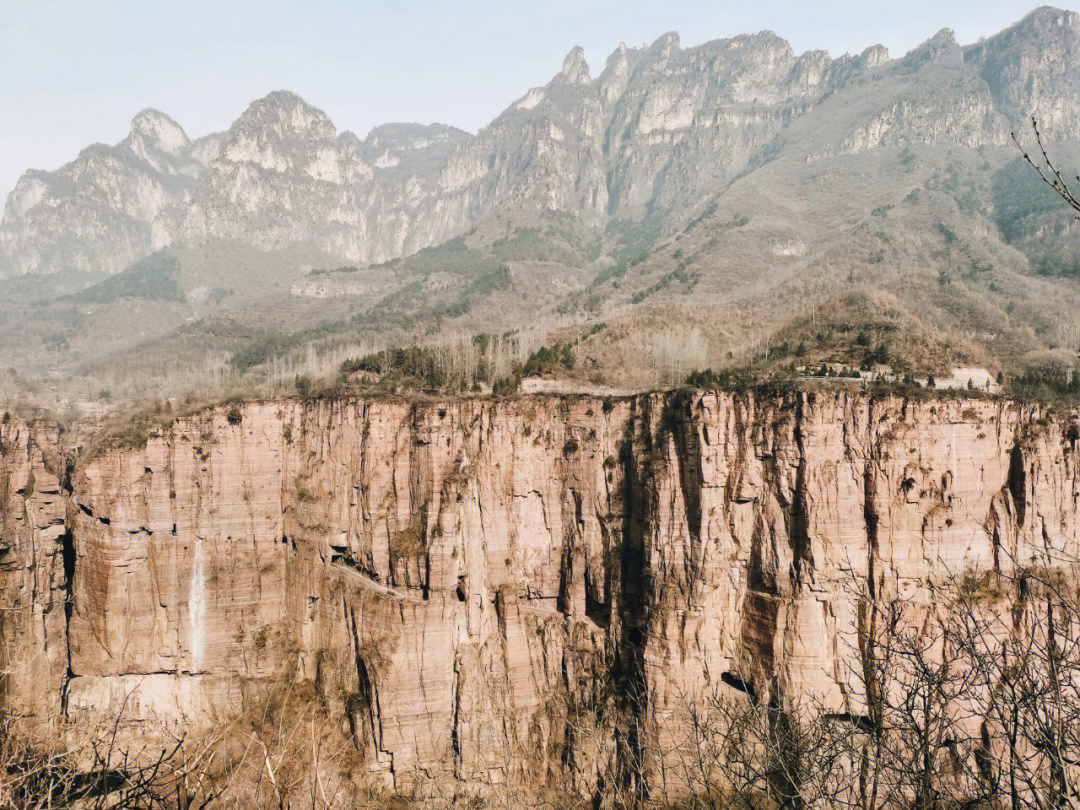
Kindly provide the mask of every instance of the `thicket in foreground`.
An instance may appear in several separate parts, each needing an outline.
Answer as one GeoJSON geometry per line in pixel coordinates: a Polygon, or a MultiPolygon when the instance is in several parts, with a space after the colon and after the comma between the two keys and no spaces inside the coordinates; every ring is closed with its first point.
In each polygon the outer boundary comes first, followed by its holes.
{"type": "Polygon", "coordinates": [[[156,810],[203,808],[503,808],[684,808],[688,810],[972,810],[1067,810],[1080,806],[1080,579],[1077,561],[1049,548],[1029,562],[1001,559],[1000,570],[950,575],[931,584],[916,598],[883,597],[873,582],[853,581],[848,596],[855,608],[836,684],[842,686],[844,705],[815,694],[786,694],[779,679],[727,676],[710,693],[684,697],[664,730],[615,722],[616,736],[606,718],[630,708],[628,716],[647,717],[644,691],[598,696],[587,707],[564,707],[568,734],[588,764],[587,772],[566,757],[563,784],[538,788],[526,778],[531,753],[510,733],[493,754],[500,777],[475,786],[455,781],[451,770],[417,775],[408,794],[395,797],[366,782],[358,745],[327,709],[314,685],[285,672],[277,681],[248,688],[242,715],[212,735],[133,751],[120,745],[124,720],[69,736],[67,748],[51,753],[26,745],[14,724],[5,724],[0,737],[0,806],[19,808],[146,808],[156,810]]]}

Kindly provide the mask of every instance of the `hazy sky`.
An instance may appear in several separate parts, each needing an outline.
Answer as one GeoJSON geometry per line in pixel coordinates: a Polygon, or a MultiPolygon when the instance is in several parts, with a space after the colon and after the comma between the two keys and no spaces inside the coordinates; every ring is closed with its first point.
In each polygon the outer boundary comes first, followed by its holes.
{"type": "Polygon", "coordinates": [[[0,193],[4,198],[26,168],[53,169],[74,158],[82,147],[94,141],[113,143],[125,137],[131,117],[147,106],[169,113],[194,137],[225,128],[254,99],[276,89],[291,89],[326,111],[337,126],[364,135],[375,124],[391,121],[445,122],[474,132],[530,87],[548,82],[571,46],[582,44],[594,76],[621,40],[632,46],[651,42],[668,30],[680,31],[683,46],[769,28],[790,41],[797,51],[821,47],[836,55],[881,41],[895,56],[947,26],[966,44],[1020,19],[1038,4],[1013,0],[933,0],[808,2],[804,0],[556,0],[552,2],[380,2],[175,0],[0,0],[0,193]]]}

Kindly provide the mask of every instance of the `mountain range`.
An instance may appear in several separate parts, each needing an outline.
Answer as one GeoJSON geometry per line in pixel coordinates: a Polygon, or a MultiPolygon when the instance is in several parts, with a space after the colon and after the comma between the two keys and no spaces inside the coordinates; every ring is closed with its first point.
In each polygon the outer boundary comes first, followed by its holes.
{"type": "Polygon", "coordinates": [[[679,365],[719,364],[809,342],[802,355],[828,361],[865,331],[913,370],[958,362],[1013,369],[1052,353],[1074,352],[1080,332],[1080,258],[1075,222],[1042,189],[1012,143],[1035,115],[1055,157],[1067,168],[1080,163],[1080,14],[1042,7],[995,36],[963,47],[947,29],[896,59],[880,46],[835,58],[820,50],[800,54],[768,31],[683,48],[674,32],[641,49],[619,46],[596,75],[575,47],[549,84],[531,89],[475,135],[445,125],[387,124],[361,139],[294,94],[277,91],[252,103],[226,131],[193,139],[164,112],[143,110],[118,145],[91,145],[58,171],[28,171],[8,197],[0,230],[0,360],[24,378],[44,369],[96,380],[102,364],[161,365],[154,357],[223,357],[265,343],[269,359],[310,344],[375,335],[413,342],[427,335],[544,328],[545,339],[591,331],[578,350],[611,381],[648,384],[666,362],[659,344],[698,347],[679,365]]]}

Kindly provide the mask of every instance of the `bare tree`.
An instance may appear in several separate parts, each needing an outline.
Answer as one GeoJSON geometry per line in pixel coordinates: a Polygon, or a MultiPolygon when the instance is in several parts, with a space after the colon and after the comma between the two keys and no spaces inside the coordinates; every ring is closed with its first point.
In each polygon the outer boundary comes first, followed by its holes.
{"type": "Polygon", "coordinates": [[[1080,806],[1080,601],[1077,597],[1076,564],[1059,564],[1016,567],[1015,572],[1002,579],[1006,588],[993,608],[968,599],[957,613],[961,620],[958,636],[982,682],[982,690],[987,696],[985,711],[986,767],[988,777],[997,783],[1011,810],[1061,810],[1080,806]]]}
{"type": "Polygon", "coordinates": [[[687,795],[681,802],[691,810],[754,810],[766,807],[789,810],[833,806],[849,777],[841,759],[846,752],[836,736],[832,717],[812,700],[788,708],[777,692],[765,697],[745,683],[735,688],[723,686],[713,691],[703,703],[685,702],[686,735],[676,754],[678,778],[671,783],[687,795]]]}
{"type": "Polygon", "coordinates": [[[206,738],[201,745],[186,745],[182,737],[159,747],[129,745],[123,739],[122,711],[107,726],[80,733],[73,743],[51,751],[34,744],[9,721],[0,722],[0,806],[28,810],[40,810],[76,806],[85,810],[201,810],[213,806],[231,785],[228,779],[211,778],[212,749],[219,739],[216,735],[206,738]]]}
{"type": "Polygon", "coordinates": [[[241,810],[256,807],[272,807],[278,810],[332,810],[376,805],[380,793],[357,777],[358,753],[314,693],[311,684],[284,677],[254,691],[248,711],[209,733],[183,735],[160,743],[141,739],[146,731],[126,723],[123,706],[107,724],[69,728],[53,751],[7,722],[0,723],[0,807],[30,810],[76,807],[83,810],[241,810]]]}
{"type": "MultiPolygon", "coordinates": [[[[1056,194],[1080,216],[1080,201],[1070,188],[1063,174],[1056,168],[1047,151],[1036,118],[1032,116],[1031,123],[1037,148],[1037,154],[1034,158],[1022,144],[1016,134],[1012,132],[1012,139],[1020,151],[1025,161],[1035,169],[1041,178],[1056,194]]],[[[1075,178],[1080,184],[1080,176],[1075,178]]]]}

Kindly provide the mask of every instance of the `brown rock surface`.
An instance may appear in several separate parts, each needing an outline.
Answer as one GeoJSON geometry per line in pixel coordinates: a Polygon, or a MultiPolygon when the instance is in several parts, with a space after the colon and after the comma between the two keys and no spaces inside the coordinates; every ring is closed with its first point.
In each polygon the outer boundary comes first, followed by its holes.
{"type": "Polygon", "coordinates": [[[354,735],[372,770],[404,786],[417,769],[449,769],[462,779],[564,780],[565,762],[587,775],[595,757],[660,751],[678,734],[679,708],[728,683],[747,682],[787,697],[815,694],[842,711],[858,711],[859,693],[851,682],[855,591],[917,596],[949,575],[1009,566],[1046,542],[1076,552],[1080,526],[1080,457],[1060,417],[1044,408],[990,400],[914,401],[837,393],[758,399],[749,394],[652,395],[615,401],[548,397],[413,404],[387,401],[247,404],[236,426],[220,410],[181,420],[141,449],[119,449],[75,464],[69,495],[45,458],[58,455],[59,437],[11,418],[0,433],[0,591],[6,704],[50,729],[62,720],[123,710],[152,726],[207,724],[238,708],[244,684],[294,670],[313,683],[354,735]],[[609,706],[593,740],[582,740],[580,717],[600,704],[609,706]]]}
{"type": "Polygon", "coordinates": [[[29,426],[7,413],[0,416],[0,673],[4,708],[7,716],[26,720],[47,735],[61,721],[68,667],[68,642],[66,609],[69,604],[65,563],[73,561],[66,517],[70,502],[62,490],[61,478],[65,476],[66,462],[56,451],[60,445],[55,429],[29,426]]]}

